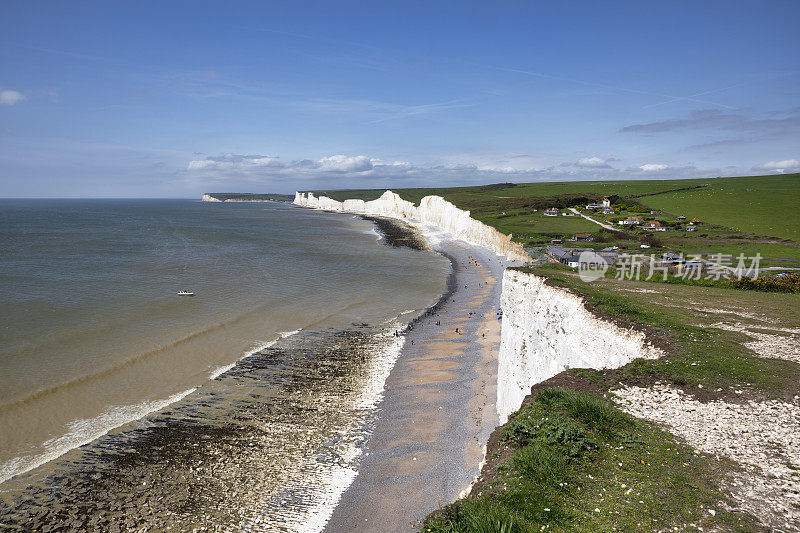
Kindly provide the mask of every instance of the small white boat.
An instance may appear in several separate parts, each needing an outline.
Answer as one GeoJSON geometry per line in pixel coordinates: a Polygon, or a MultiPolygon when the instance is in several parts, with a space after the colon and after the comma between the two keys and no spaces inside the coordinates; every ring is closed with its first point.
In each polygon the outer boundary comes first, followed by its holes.
{"type": "Polygon", "coordinates": [[[185,296],[190,297],[194,296],[194,292],[184,291],[180,291],[176,294],[179,296],[185,296]]]}

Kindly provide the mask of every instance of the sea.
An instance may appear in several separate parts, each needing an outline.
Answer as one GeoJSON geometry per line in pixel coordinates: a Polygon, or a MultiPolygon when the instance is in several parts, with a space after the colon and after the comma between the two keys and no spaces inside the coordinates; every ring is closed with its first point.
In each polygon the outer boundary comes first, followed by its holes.
{"type": "Polygon", "coordinates": [[[214,203],[189,200],[0,200],[0,523],[36,528],[52,522],[87,530],[151,528],[294,531],[318,531],[354,475],[387,377],[404,341],[395,333],[439,299],[446,286],[450,262],[432,251],[388,246],[374,223],[354,216],[308,210],[282,203],[214,203]]]}

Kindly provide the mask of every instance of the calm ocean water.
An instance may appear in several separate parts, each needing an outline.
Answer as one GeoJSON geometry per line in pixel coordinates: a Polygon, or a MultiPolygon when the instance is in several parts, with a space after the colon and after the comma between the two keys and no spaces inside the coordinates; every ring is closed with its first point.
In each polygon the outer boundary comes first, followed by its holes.
{"type": "MultiPolygon", "coordinates": [[[[170,200],[4,200],[0,202],[0,481],[25,472],[113,429],[183,398],[187,401],[214,382],[223,405],[235,405],[244,392],[241,386],[221,387],[214,378],[229,369],[241,378],[245,370],[230,367],[243,358],[296,331],[334,331],[357,323],[386,324],[404,312],[424,309],[436,300],[444,287],[449,262],[432,253],[382,246],[371,222],[347,216],[308,211],[281,204],[220,204],[170,200]],[[193,299],[175,295],[182,288],[197,293],[193,299]]],[[[273,356],[261,360],[273,378],[283,372],[280,359],[273,356]]],[[[215,407],[214,417],[227,417],[236,410],[215,407]]],[[[326,357],[325,352],[309,352],[307,346],[302,353],[312,359],[326,357]]]]}

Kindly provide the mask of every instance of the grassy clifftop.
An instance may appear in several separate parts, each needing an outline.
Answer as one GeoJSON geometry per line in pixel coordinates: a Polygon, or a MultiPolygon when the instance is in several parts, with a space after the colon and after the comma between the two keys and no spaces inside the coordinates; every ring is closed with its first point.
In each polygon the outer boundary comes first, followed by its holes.
{"type": "MultiPolygon", "coordinates": [[[[778,343],[800,322],[800,295],[737,291],[722,288],[662,285],[607,279],[586,283],[565,267],[554,265],[535,269],[531,272],[548,277],[548,283],[580,295],[595,314],[622,325],[646,329],[649,338],[665,349],[668,355],[658,360],[637,360],[617,370],[572,369],[535,386],[520,410],[491,436],[487,450],[487,463],[471,495],[431,515],[421,531],[442,532],[503,531],[669,531],[756,531],[768,529],[751,512],[759,504],[746,501],[730,480],[750,477],[741,468],[750,468],[718,454],[703,453],[657,424],[625,414],[615,403],[615,391],[629,387],[649,389],[667,387],[704,402],[720,402],[731,409],[750,411],[749,402],[790,402],[800,394],[800,364],[781,358],[776,348],[760,354],[750,347],[748,335],[762,335],[778,343]]],[[[783,343],[784,349],[791,355],[791,344],[783,343]]],[[[780,507],[773,502],[764,502],[773,509],[780,507]]],[[[779,452],[774,461],[785,461],[779,452]]],[[[769,479],[759,483],[777,483],[769,479]]]]}
{"type": "MultiPolygon", "coordinates": [[[[690,217],[701,217],[704,221],[745,232],[800,241],[800,216],[796,213],[800,202],[800,174],[676,180],[599,181],[544,183],[500,184],[470,187],[394,189],[402,198],[417,203],[426,195],[439,195],[461,208],[472,211],[478,218],[511,210],[530,203],[525,201],[538,198],[547,200],[551,203],[583,197],[598,198],[604,195],[616,195],[631,198],[648,207],[690,217]]],[[[374,200],[382,193],[383,189],[313,191],[340,201],[350,198],[374,200]]],[[[486,220],[492,226],[492,220],[486,220]]]]}

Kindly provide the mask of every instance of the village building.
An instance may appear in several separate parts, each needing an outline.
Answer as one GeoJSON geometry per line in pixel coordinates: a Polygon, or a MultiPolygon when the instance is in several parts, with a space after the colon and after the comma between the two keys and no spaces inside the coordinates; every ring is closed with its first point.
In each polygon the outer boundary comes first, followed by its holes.
{"type": "Polygon", "coordinates": [[[554,207],[552,208],[547,209],[542,213],[546,216],[560,216],[561,213],[559,209],[558,209],[554,207]]]}
{"type": "Polygon", "coordinates": [[[599,203],[593,203],[587,204],[586,208],[588,209],[592,209],[611,208],[611,204],[610,199],[608,196],[604,196],[602,200],[602,203],[598,204],[599,203]]]}
{"type": "Polygon", "coordinates": [[[620,225],[637,225],[642,223],[643,221],[639,218],[634,216],[630,216],[624,220],[620,221],[619,222],[620,225]]]}
{"type": "Polygon", "coordinates": [[[557,261],[563,264],[568,264],[571,258],[577,255],[577,249],[571,248],[565,248],[562,246],[558,246],[552,245],[546,247],[546,253],[551,257],[557,261]]]}
{"type": "Polygon", "coordinates": [[[614,209],[610,207],[604,207],[601,211],[602,214],[607,214],[605,215],[613,214],[615,213],[614,209]]]}
{"type": "Polygon", "coordinates": [[[594,240],[594,236],[590,233],[577,233],[572,235],[572,240],[575,241],[590,242],[594,240]]]}
{"type": "Polygon", "coordinates": [[[593,251],[585,251],[574,257],[572,262],[568,263],[569,266],[573,268],[590,269],[597,269],[611,266],[614,264],[615,260],[604,255],[593,251]]]}
{"type": "Polygon", "coordinates": [[[646,223],[642,226],[643,229],[649,231],[666,231],[666,226],[658,220],[654,220],[646,223]]]}
{"type": "Polygon", "coordinates": [[[685,230],[688,232],[693,232],[697,230],[697,226],[694,226],[696,225],[690,223],[690,224],[685,227],[685,230]]]}
{"type": "Polygon", "coordinates": [[[617,250],[596,252],[589,248],[567,248],[560,246],[555,246],[551,245],[546,247],[546,253],[555,260],[572,268],[599,268],[604,266],[612,266],[616,261],[619,254],[617,250]]]}
{"type": "Polygon", "coordinates": [[[698,225],[702,224],[702,221],[699,219],[695,217],[688,222],[691,224],[698,225]]]}
{"type": "Polygon", "coordinates": [[[683,264],[685,262],[682,254],[674,252],[667,252],[662,254],[661,261],[661,265],[669,265],[671,266],[683,264]]]}
{"type": "Polygon", "coordinates": [[[682,215],[680,215],[676,217],[677,222],[678,221],[684,221],[688,218],[682,215]]]}

